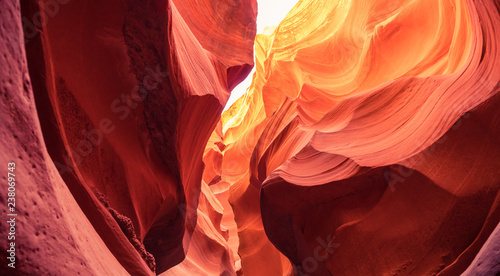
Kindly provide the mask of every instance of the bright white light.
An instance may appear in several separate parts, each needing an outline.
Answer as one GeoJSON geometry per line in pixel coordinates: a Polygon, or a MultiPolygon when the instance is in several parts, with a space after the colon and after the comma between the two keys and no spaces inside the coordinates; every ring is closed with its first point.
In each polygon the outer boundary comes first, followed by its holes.
{"type": "MultiPolygon", "coordinates": [[[[299,0],[262,0],[258,2],[257,29],[257,33],[263,33],[264,28],[270,26],[276,26],[283,20],[286,15],[295,5],[299,0]]],[[[224,111],[228,109],[233,103],[245,93],[247,89],[251,84],[253,75],[255,71],[255,66],[254,68],[245,80],[243,81],[232,90],[231,95],[225,107],[224,111]]]]}

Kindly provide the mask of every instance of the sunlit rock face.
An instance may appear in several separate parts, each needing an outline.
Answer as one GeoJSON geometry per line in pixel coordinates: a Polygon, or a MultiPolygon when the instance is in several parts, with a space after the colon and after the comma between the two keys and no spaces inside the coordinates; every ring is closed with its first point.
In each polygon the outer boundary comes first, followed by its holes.
{"type": "MultiPolygon", "coordinates": [[[[0,2],[0,61],[0,106],[1,164],[17,163],[17,270],[13,273],[3,260],[1,275],[303,275],[494,275],[499,272],[500,170],[500,59],[500,5],[494,0],[333,1],[301,0],[278,26],[255,37],[256,1],[183,0],[121,1],[71,0],[13,1],[0,2]],[[220,116],[232,89],[256,66],[251,87],[244,96],[220,116]]],[[[0,246],[5,255],[7,242],[0,246]]]]}
{"type": "MultiPolygon", "coordinates": [[[[498,249],[498,243],[484,244],[500,220],[499,206],[500,164],[498,95],[500,75],[499,56],[500,22],[498,1],[300,1],[276,29],[256,38],[256,73],[249,91],[224,114],[222,120],[224,150],[220,172],[221,186],[227,187],[239,234],[239,253],[243,275],[283,275],[295,273],[302,275],[456,275],[466,270],[483,246],[491,253],[498,249]]],[[[483,254],[481,258],[489,258],[489,276],[499,271],[490,264],[499,262],[498,254],[483,254]]]]}

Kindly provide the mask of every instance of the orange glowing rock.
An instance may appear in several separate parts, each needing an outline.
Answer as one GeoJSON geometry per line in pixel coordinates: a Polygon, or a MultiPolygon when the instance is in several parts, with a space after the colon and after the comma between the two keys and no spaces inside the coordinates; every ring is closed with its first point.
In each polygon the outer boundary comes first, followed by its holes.
{"type": "Polygon", "coordinates": [[[314,1],[299,2],[274,31],[256,38],[256,70],[251,87],[222,117],[224,150],[222,162],[221,181],[230,184],[230,198],[240,239],[239,251],[244,275],[272,275],[292,273],[290,265],[308,275],[429,274],[440,272],[444,275],[455,275],[465,270],[500,219],[497,194],[500,187],[500,153],[498,145],[499,113],[494,108],[498,101],[500,75],[498,43],[500,39],[498,6],[491,1],[314,1]],[[269,241],[279,250],[269,247],[269,241]]]}
{"type": "MultiPolygon", "coordinates": [[[[255,36],[256,1],[217,0],[123,1],[8,0],[0,3],[0,59],[5,66],[0,69],[2,165],[14,161],[18,169],[18,271],[22,275],[299,275],[492,275],[499,273],[500,169],[500,65],[500,5],[495,0],[402,0],[300,1],[279,25],[255,36]],[[254,46],[256,72],[247,93],[220,116],[232,88],[248,74],[253,65],[254,46]]],[[[2,275],[12,272],[2,265],[2,275]]]]}

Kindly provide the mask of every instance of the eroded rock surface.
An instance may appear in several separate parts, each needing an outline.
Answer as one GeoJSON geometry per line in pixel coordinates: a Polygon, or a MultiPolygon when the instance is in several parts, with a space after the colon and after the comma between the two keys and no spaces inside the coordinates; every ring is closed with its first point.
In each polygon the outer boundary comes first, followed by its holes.
{"type": "MultiPolygon", "coordinates": [[[[134,1],[59,0],[11,1],[0,2],[0,59],[4,66],[0,69],[2,166],[16,162],[17,261],[15,273],[26,275],[421,275],[492,275],[499,273],[500,169],[500,66],[500,5],[495,0],[300,1],[277,27],[256,36],[257,1],[170,0],[134,1]],[[221,115],[231,90],[252,70],[254,42],[256,72],[248,92],[221,115]]],[[[1,273],[11,273],[5,254],[1,273]]],[[[7,199],[2,195],[0,202],[6,206],[7,199]]],[[[4,218],[10,210],[3,208],[4,218]]]]}

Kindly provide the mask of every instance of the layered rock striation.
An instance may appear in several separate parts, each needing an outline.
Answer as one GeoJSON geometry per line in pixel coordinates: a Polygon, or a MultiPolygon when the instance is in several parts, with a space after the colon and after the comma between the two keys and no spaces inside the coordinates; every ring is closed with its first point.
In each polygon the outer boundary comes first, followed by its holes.
{"type": "Polygon", "coordinates": [[[1,272],[28,275],[453,275],[492,275],[499,273],[500,169],[500,84],[500,5],[495,0],[299,1],[280,24],[256,36],[257,1],[157,0],[141,2],[128,0],[116,1],[74,0],[10,1],[0,3],[0,59],[4,65],[0,70],[1,162],[16,164],[17,259],[15,271],[3,264],[1,272]],[[221,115],[232,89],[247,76],[253,66],[257,69],[247,93],[221,115]]]}

